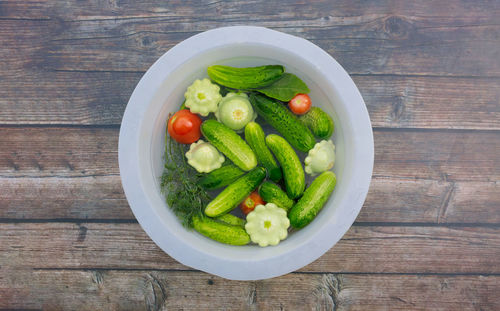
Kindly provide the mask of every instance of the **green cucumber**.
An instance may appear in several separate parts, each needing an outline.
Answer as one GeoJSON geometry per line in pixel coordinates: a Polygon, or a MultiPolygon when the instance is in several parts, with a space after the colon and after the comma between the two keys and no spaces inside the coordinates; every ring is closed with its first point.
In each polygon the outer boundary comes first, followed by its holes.
{"type": "Polygon", "coordinates": [[[306,190],[298,202],[293,206],[288,215],[292,227],[299,229],[302,228],[311,222],[322,208],[330,196],[336,185],[336,175],[330,171],[325,171],[316,178],[306,190]]]}
{"type": "Polygon", "coordinates": [[[221,167],[203,176],[198,182],[204,189],[211,190],[217,189],[228,185],[233,182],[246,172],[243,171],[233,164],[229,164],[221,167]]]}
{"type": "Polygon", "coordinates": [[[200,216],[194,216],[193,219],[193,228],[200,233],[205,236],[222,243],[233,245],[247,245],[250,241],[250,237],[242,226],[229,224],[206,217],[200,216]]]}
{"type": "Polygon", "coordinates": [[[271,84],[279,79],[284,72],[284,67],[280,65],[270,65],[254,67],[241,68],[219,65],[208,66],[207,71],[208,75],[212,81],[224,86],[235,89],[250,89],[263,87],[271,84]]]}
{"type": "Polygon", "coordinates": [[[257,159],[255,154],[245,141],[231,129],[225,125],[215,120],[205,120],[201,126],[201,131],[205,138],[237,166],[243,170],[248,171],[256,167],[257,163],[257,159]]]}
{"type": "Polygon", "coordinates": [[[270,179],[276,182],[282,179],[282,174],[281,170],[273,156],[266,145],[265,140],[265,134],[261,126],[255,122],[249,122],[245,127],[245,139],[252,149],[256,155],[258,162],[267,169],[270,179]]]}
{"type": "Polygon", "coordinates": [[[244,227],[244,226],[246,222],[244,219],[238,217],[231,214],[224,214],[215,218],[217,220],[231,225],[235,225],[239,226],[244,227]]]}
{"type": "Polygon", "coordinates": [[[232,210],[248,196],[249,196],[252,191],[257,188],[266,176],[266,172],[264,168],[260,167],[257,167],[241,177],[227,187],[212,200],[205,208],[205,214],[210,217],[215,217],[226,213],[232,210]]]}
{"type": "Polygon", "coordinates": [[[274,203],[279,207],[285,209],[287,212],[294,205],[294,201],[288,197],[286,193],[277,185],[271,182],[266,181],[260,186],[259,190],[259,194],[264,201],[268,203],[274,203]]]}
{"type": "Polygon", "coordinates": [[[334,123],[331,117],[319,107],[312,107],[307,113],[299,117],[299,120],[305,124],[311,131],[315,136],[321,139],[327,139],[331,136],[334,131],[334,123]]]}
{"type": "Polygon", "coordinates": [[[282,104],[259,94],[250,94],[250,100],[257,113],[262,117],[284,137],[292,146],[301,151],[306,152],[313,148],[316,142],[314,136],[305,124],[299,121],[299,119],[282,104]]]}
{"type": "Polygon", "coordinates": [[[271,134],[266,137],[266,143],[276,157],[282,168],[287,195],[292,199],[300,197],[304,190],[305,186],[305,174],[301,163],[296,153],[287,141],[283,137],[273,134],[271,134]]]}

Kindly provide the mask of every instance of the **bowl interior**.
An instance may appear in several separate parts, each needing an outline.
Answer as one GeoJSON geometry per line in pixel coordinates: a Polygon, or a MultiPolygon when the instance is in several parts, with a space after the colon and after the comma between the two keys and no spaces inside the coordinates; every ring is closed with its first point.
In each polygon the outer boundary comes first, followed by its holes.
{"type": "Polygon", "coordinates": [[[304,58],[285,50],[258,44],[236,44],[216,48],[199,54],[188,61],[178,66],[174,73],[164,78],[162,85],[154,96],[153,102],[149,103],[148,117],[142,128],[144,141],[140,159],[151,191],[151,195],[157,198],[152,206],[156,215],[182,239],[187,243],[194,244],[208,254],[231,257],[236,260],[250,254],[254,260],[277,256],[304,243],[315,243],[307,238],[326,224],[334,222],[344,211],[338,209],[336,202],[341,199],[345,186],[349,181],[349,160],[345,155],[348,151],[349,145],[344,138],[351,124],[343,122],[342,114],[346,105],[338,95],[340,93],[330,83],[326,83],[320,68],[315,67],[304,58]],[[269,64],[281,64],[285,66],[287,71],[295,74],[305,81],[311,90],[310,95],[314,106],[319,106],[333,117],[335,125],[335,131],[332,138],[336,146],[336,159],[334,171],[337,175],[337,185],[333,194],[323,209],[313,222],[303,229],[293,233],[277,246],[264,248],[253,245],[243,246],[229,246],[211,240],[193,231],[188,231],[181,226],[160,195],[159,181],[163,170],[164,155],[165,126],[169,113],[177,111],[183,100],[185,89],[196,79],[207,77],[206,67],[213,64],[221,64],[241,67],[269,64]],[[152,136],[148,134],[151,130],[152,136]]]}

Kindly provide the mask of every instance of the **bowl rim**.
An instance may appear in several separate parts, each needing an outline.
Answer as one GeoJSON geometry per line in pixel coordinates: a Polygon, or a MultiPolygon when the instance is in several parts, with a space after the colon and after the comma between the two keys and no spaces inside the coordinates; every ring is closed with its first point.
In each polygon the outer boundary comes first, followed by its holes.
{"type": "Polygon", "coordinates": [[[138,83],[131,96],[125,110],[120,128],[118,151],[120,174],[124,192],[134,215],[145,232],[163,251],[184,265],[226,278],[236,280],[256,280],[279,276],[299,269],[317,259],[337,243],[354,222],[361,209],[369,188],[373,169],[374,153],[373,133],[367,108],[359,91],[350,76],[332,56],[308,40],[266,28],[253,26],[233,26],[213,29],[195,35],[181,42],[166,52],[151,66],[138,83]],[[280,264],[278,256],[263,262],[248,260],[259,273],[250,273],[246,270],[238,269],[243,261],[232,259],[210,256],[192,246],[181,243],[177,238],[175,232],[166,229],[160,219],[154,217],[154,212],[145,193],[141,179],[138,148],[131,141],[138,141],[142,116],[149,106],[143,103],[152,100],[156,91],[161,85],[161,79],[156,79],[157,75],[168,76],[175,68],[169,70],[169,63],[186,61],[200,50],[200,41],[211,42],[214,46],[248,42],[267,45],[282,49],[291,49],[299,46],[316,57],[307,60],[325,71],[326,76],[335,74],[334,80],[342,87],[342,97],[349,99],[349,106],[345,107],[350,114],[355,114],[357,122],[355,132],[357,151],[352,157],[354,164],[352,181],[346,195],[352,208],[349,214],[341,222],[326,224],[307,240],[316,239],[313,245],[304,243],[284,254],[295,259],[284,265],[280,264]],[[269,265],[274,265],[273,269],[269,269],[269,265]],[[218,269],[222,264],[225,269],[218,269]]]}

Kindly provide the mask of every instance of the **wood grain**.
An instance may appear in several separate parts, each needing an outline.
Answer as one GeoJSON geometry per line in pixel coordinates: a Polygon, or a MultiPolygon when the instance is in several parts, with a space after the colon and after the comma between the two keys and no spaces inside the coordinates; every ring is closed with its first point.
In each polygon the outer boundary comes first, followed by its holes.
{"type": "Polygon", "coordinates": [[[0,168],[0,175],[4,177],[43,177],[60,176],[65,177],[105,175],[119,175],[117,151],[119,130],[115,128],[56,128],[0,128],[0,168]]]}
{"type": "Polygon", "coordinates": [[[500,1],[473,2],[464,0],[434,1],[289,1],[134,1],[0,0],[0,123],[0,309],[103,310],[190,310],[211,309],[270,310],[500,310],[500,156],[500,1]],[[179,42],[195,34],[218,27],[244,24],[263,26],[308,39],[330,53],[351,74],[366,101],[373,126],[376,146],[374,177],[365,205],[355,224],[335,247],[299,272],[269,280],[254,282],[231,282],[185,267],[162,252],[136,223],[121,189],[117,160],[118,128],[129,96],[144,72],[159,56],[179,42]]]}
{"type": "MultiPolygon", "coordinates": [[[[415,180],[374,178],[364,205],[357,219],[358,222],[425,223],[481,223],[500,224],[500,184],[492,182],[449,182],[419,179],[415,180]]],[[[48,219],[69,219],[73,220],[98,219],[135,220],[124,195],[119,176],[90,176],[86,177],[63,178],[59,177],[35,178],[0,178],[0,219],[48,219]]]]}
{"type": "Polygon", "coordinates": [[[413,180],[409,179],[374,178],[371,183],[369,192],[364,205],[357,219],[358,222],[405,222],[410,223],[414,222],[421,223],[487,223],[496,224],[500,223],[500,184],[496,182],[451,182],[422,179],[413,180]]]}
{"type": "Polygon", "coordinates": [[[100,2],[102,1],[93,1],[83,4],[69,2],[65,0],[46,1],[40,0],[28,0],[21,3],[14,0],[7,0],[2,2],[1,18],[37,19],[47,19],[59,16],[75,20],[82,19],[127,18],[148,17],[152,18],[171,17],[179,18],[188,16],[221,18],[223,16],[230,20],[229,17],[240,18],[251,16],[253,20],[269,20],[270,15],[275,20],[286,19],[299,23],[299,18],[310,19],[327,15],[352,15],[356,13],[362,15],[391,13],[404,15],[427,16],[436,18],[461,20],[467,18],[486,23],[493,21],[500,7],[494,2],[485,2],[480,5],[474,4],[461,0],[451,0],[446,3],[407,2],[403,0],[399,0],[388,2],[381,1],[375,2],[356,2],[345,0],[336,1],[334,6],[330,1],[320,0],[312,0],[307,2],[292,0],[284,0],[280,3],[271,3],[261,0],[247,1],[212,1],[208,0],[196,1],[190,0],[165,2],[160,0],[149,0],[139,3],[129,0],[100,2]]]}
{"type": "Polygon", "coordinates": [[[142,73],[76,72],[37,72],[14,74],[0,73],[0,124],[55,124],[92,125],[119,125],[129,98],[142,73]]]}
{"type": "Polygon", "coordinates": [[[500,129],[500,79],[432,77],[369,76],[354,76],[353,78],[363,97],[368,109],[373,127],[402,128],[469,129],[496,130],[500,129]]]}
{"type": "MultiPolygon", "coordinates": [[[[471,132],[401,131],[379,130],[374,132],[375,148],[375,158],[374,177],[392,177],[408,179],[427,179],[447,181],[468,181],[497,182],[500,178],[500,138],[497,132],[471,132]]],[[[104,175],[119,175],[117,161],[117,147],[119,130],[114,128],[61,128],[57,127],[25,128],[2,127],[0,131],[0,177],[27,177],[62,176],[66,177],[104,175]]]]}
{"type": "MultiPolygon", "coordinates": [[[[353,76],[354,80],[363,95],[369,111],[373,127],[404,128],[421,128],[474,129],[500,130],[500,79],[476,78],[373,76],[353,76]]],[[[29,74],[0,74],[0,124],[62,124],[85,125],[119,125],[127,102],[136,84],[143,72],[52,72],[46,73],[37,71],[29,74]]]]}
{"type": "MultiPolygon", "coordinates": [[[[479,227],[391,226],[353,226],[338,244],[313,263],[299,270],[305,272],[407,273],[467,273],[496,274],[500,273],[500,227],[479,227]]],[[[138,269],[188,269],[168,256],[153,243],[138,224],[92,223],[1,223],[0,228],[0,260],[2,268],[100,268],[111,269],[115,268],[138,269]]]]}
{"type": "Polygon", "coordinates": [[[432,275],[426,276],[402,275],[293,274],[262,281],[252,282],[230,281],[199,272],[153,271],[110,271],[106,270],[92,271],[37,271],[16,271],[16,275],[0,278],[0,308],[18,309],[139,310],[198,310],[202,309],[221,310],[386,310],[494,310],[500,308],[500,299],[497,294],[500,289],[500,276],[448,276],[432,275]]]}
{"type": "Polygon", "coordinates": [[[125,219],[131,220],[135,219],[128,204],[122,189],[120,177],[115,175],[112,176],[95,176],[68,178],[55,177],[37,178],[0,178],[0,218],[9,219],[125,219]]]}
{"type": "Polygon", "coordinates": [[[500,178],[500,135],[495,132],[451,132],[419,131],[387,131],[382,130],[374,132],[375,148],[375,157],[374,176],[389,176],[412,179],[429,179],[449,181],[480,181],[497,182],[500,178]]]}
{"type": "MultiPolygon", "coordinates": [[[[373,181],[367,200],[358,220],[362,222],[500,223],[499,170],[500,136],[493,132],[406,132],[377,130],[375,134],[376,158],[373,181]]],[[[0,128],[0,185],[3,190],[0,194],[0,218],[43,219],[65,218],[78,219],[131,219],[132,215],[124,197],[120,183],[117,156],[117,143],[118,129],[112,128],[5,128],[0,128]]]]}
{"type": "Polygon", "coordinates": [[[209,5],[173,2],[169,4],[152,3],[138,8],[138,4],[113,2],[103,8],[93,11],[79,7],[71,7],[65,2],[50,4],[36,2],[24,4],[25,12],[20,13],[15,2],[11,1],[2,5],[2,36],[9,50],[11,40],[18,47],[17,33],[38,35],[33,46],[37,49],[26,49],[15,55],[10,55],[10,68],[39,67],[54,70],[144,70],[169,48],[184,39],[196,33],[217,27],[244,24],[270,27],[309,39],[331,53],[351,73],[376,74],[410,74],[472,76],[500,76],[500,63],[490,61],[497,59],[500,48],[498,42],[500,27],[498,20],[500,13],[496,2],[483,3],[479,8],[462,1],[452,3],[407,5],[375,2],[370,5],[352,5],[352,1],[343,1],[339,4],[320,1],[304,6],[303,2],[290,1],[285,5],[259,1],[250,4],[242,2],[213,2],[209,5]],[[33,13],[37,19],[28,20],[33,13]],[[134,9],[134,14],[126,17],[134,9]]]}

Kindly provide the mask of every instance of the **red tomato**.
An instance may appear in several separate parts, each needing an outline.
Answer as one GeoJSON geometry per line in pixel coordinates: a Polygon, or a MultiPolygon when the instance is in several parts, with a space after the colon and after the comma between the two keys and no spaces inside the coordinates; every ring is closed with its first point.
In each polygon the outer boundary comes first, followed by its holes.
{"type": "Polygon", "coordinates": [[[240,207],[243,213],[246,215],[252,211],[253,211],[256,206],[259,205],[264,205],[265,203],[258,193],[257,191],[253,191],[240,205],[240,207]]]}
{"type": "Polygon", "coordinates": [[[199,139],[201,135],[200,126],[202,122],[201,118],[197,115],[192,113],[187,109],[183,109],[175,113],[168,121],[168,132],[173,139],[180,143],[189,144],[195,142],[199,139]]]}
{"type": "Polygon", "coordinates": [[[298,115],[301,115],[307,113],[310,109],[311,105],[311,101],[310,97],[306,94],[298,94],[290,100],[289,105],[290,110],[294,113],[298,115]]]}

